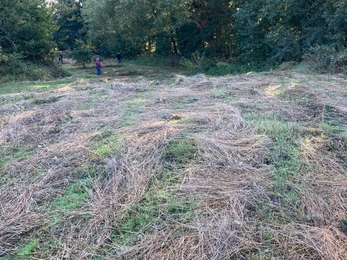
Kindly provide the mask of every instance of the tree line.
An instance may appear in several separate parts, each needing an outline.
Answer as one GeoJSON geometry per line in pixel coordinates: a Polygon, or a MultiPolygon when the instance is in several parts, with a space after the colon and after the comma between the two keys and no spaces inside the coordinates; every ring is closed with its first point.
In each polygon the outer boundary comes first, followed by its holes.
{"type": "Polygon", "coordinates": [[[330,68],[343,71],[347,61],[347,2],[343,0],[183,0],[58,0],[53,3],[48,3],[43,0],[2,0],[0,6],[0,62],[3,66],[11,58],[17,57],[23,60],[38,61],[46,60],[59,50],[86,51],[106,56],[114,56],[120,50],[126,57],[135,57],[146,54],[156,55],[160,57],[184,58],[204,68],[214,66],[221,61],[246,66],[278,65],[279,63],[309,59],[315,62],[322,70],[330,68]]]}

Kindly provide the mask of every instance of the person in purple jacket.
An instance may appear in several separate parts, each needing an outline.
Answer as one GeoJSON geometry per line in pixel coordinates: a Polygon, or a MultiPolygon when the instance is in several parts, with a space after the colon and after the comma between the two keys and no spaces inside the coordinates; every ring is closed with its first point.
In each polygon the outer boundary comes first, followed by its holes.
{"type": "Polygon", "coordinates": [[[102,71],[101,73],[101,68],[102,66],[99,58],[96,58],[95,66],[96,68],[97,75],[101,75],[102,71]]]}

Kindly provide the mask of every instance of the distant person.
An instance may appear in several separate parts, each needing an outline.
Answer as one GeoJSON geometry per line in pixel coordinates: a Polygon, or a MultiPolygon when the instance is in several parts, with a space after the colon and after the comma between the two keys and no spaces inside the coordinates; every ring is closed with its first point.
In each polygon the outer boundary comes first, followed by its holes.
{"type": "Polygon", "coordinates": [[[61,54],[59,54],[58,59],[59,57],[59,62],[62,63],[63,63],[63,55],[61,54]]]}
{"type": "Polygon", "coordinates": [[[97,75],[101,75],[102,71],[101,73],[101,68],[102,66],[99,58],[96,58],[95,66],[96,68],[97,75]]]}
{"type": "Polygon", "coordinates": [[[118,52],[116,56],[118,63],[118,65],[122,65],[122,57],[120,53],[118,52]]]}

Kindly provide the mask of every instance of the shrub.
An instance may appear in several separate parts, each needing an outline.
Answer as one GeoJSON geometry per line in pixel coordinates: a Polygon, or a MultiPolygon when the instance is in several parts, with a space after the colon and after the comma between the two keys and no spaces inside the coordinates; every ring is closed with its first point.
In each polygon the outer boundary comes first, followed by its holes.
{"type": "Polygon", "coordinates": [[[208,69],[206,72],[207,75],[220,76],[228,74],[231,72],[231,65],[227,63],[223,62],[218,62],[216,66],[213,67],[208,69]]]}
{"type": "Polygon", "coordinates": [[[191,60],[188,59],[184,57],[181,57],[179,61],[179,65],[184,68],[192,70],[193,68],[194,70],[194,65],[191,60]]]}
{"type": "Polygon", "coordinates": [[[330,45],[321,45],[319,46],[310,47],[305,54],[305,59],[310,61],[314,64],[313,68],[321,73],[338,73],[345,72],[347,67],[347,48],[342,47],[338,47],[330,45]]]}
{"type": "Polygon", "coordinates": [[[90,62],[91,60],[91,53],[88,49],[84,48],[82,48],[80,49],[75,50],[71,53],[71,57],[75,60],[77,64],[79,64],[83,66],[85,66],[85,64],[90,62]]]}
{"type": "Polygon", "coordinates": [[[36,61],[37,62],[32,61],[24,60],[21,55],[15,53],[10,55],[6,55],[6,60],[5,58],[0,61],[0,82],[2,83],[10,81],[33,80],[48,80],[62,77],[67,76],[67,73],[57,64],[50,60],[36,61]]]}
{"type": "Polygon", "coordinates": [[[212,67],[204,72],[208,75],[216,76],[220,76],[228,74],[238,74],[250,72],[252,71],[257,72],[265,71],[269,70],[275,66],[269,63],[250,63],[244,64],[236,62],[233,62],[229,64],[224,62],[218,62],[216,66],[212,67]]]}
{"type": "Polygon", "coordinates": [[[213,62],[211,60],[206,57],[205,53],[199,53],[198,51],[194,51],[196,52],[192,53],[192,60],[196,66],[203,70],[207,70],[215,66],[213,62]]]}

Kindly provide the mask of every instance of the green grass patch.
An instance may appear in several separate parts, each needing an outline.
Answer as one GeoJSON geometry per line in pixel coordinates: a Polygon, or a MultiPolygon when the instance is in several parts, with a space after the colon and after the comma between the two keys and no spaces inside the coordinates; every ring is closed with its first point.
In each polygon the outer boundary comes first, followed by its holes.
{"type": "Polygon", "coordinates": [[[205,75],[216,76],[221,76],[229,74],[240,74],[250,72],[259,72],[268,71],[273,68],[275,67],[267,63],[250,63],[244,64],[232,63],[220,62],[216,64],[209,63],[204,70],[205,75]]]}
{"type": "Polygon", "coordinates": [[[51,97],[47,99],[34,99],[34,103],[39,105],[44,104],[57,102],[60,99],[57,97],[51,97]]]}
{"type": "Polygon", "coordinates": [[[289,222],[298,220],[298,214],[296,210],[301,206],[301,198],[292,184],[294,183],[297,175],[300,174],[308,168],[307,164],[301,155],[302,151],[297,141],[302,137],[303,131],[302,127],[295,123],[285,121],[273,114],[261,114],[250,113],[245,115],[245,119],[261,134],[265,134],[271,138],[273,142],[269,148],[267,163],[272,174],[273,183],[271,193],[274,200],[281,201],[281,205],[282,209],[286,214],[279,216],[274,212],[269,210],[276,215],[267,214],[272,219],[276,219],[279,221],[289,222]]]}
{"type": "Polygon", "coordinates": [[[6,143],[0,151],[0,168],[2,167],[8,162],[13,160],[18,162],[29,158],[34,155],[34,151],[24,145],[14,143],[10,142],[11,143],[6,143]]]}
{"type": "Polygon", "coordinates": [[[90,102],[84,102],[86,103],[82,103],[77,106],[77,109],[80,110],[89,110],[93,108],[94,106],[94,104],[90,102]]]}
{"type": "Polygon", "coordinates": [[[218,88],[213,88],[211,91],[211,96],[214,98],[219,99],[223,99],[228,97],[229,95],[229,90],[225,87],[220,87],[218,88]]]}
{"type": "Polygon", "coordinates": [[[19,248],[18,251],[17,255],[19,256],[19,259],[27,259],[35,250],[39,245],[39,240],[37,239],[29,241],[27,244],[26,244],[19,248]]]}
{"type": "Polygon", "coordinates": [[[93,180],[92,178],[82,179],[70,184],[67,188],[66,192],[61,196],[54,200],[51,205],[51,209],[56,211],[65,213],[68,212],[75,210],[80,207],[86,202],[90,195],[92,186],[93,180]]]}
{"type": "MultiPolygon", "coordinates": [[[[197,204],[197,202],[176,191],[173,187],[181,183],[183,175],[182,168],[178,167],[167,167],[156,173],[151,177],[147,188],[141,200],[128,206],[126,213],[120,221],[116,224],[116,228],[112,235],[113,245],[116,247],[130,246],[136,243],[139,234],[149,234],[159,227],[166,229],[172,229],[179,223],[188,223],[192,219],[194,210],[197,204]]],[[[181,149],[181,143],[177,140],[168,145],[167,149],[170,153],[180,157],[185,155],[189,158],[195,157],[196,146],[189,140],[183,139],[182,143],[185,148],[181,149]],[[180,147],[177,152],[178,145],[180,147]]],[[[176,230],[178,233],[180,230],[176,230]]]]}
{"type": "Polygon", "coordinates": [[[145,194],[142,200],[134,204],[129,206],[127,213],[118,224],[116,229],[112,235],[112,239],[116,247],[123,246],[130,246],[136,243],[139,234],[150,233],[156,227],[168,228],[172,227],[177,223],[188,223],[193,216],[193,210],[196,204],[195,202],[177,194],[172,191],[167,190],[167,186],[174,183],[171,177],[172,173],[167,172],[162,176],[155,183],[145,194]]]}
{"type": "Polygon", "coordinates": [[[298,139],[302,134],[304,129],[299,125],[295,123],[291,122],[286,122],[276,115],[270,114],[264,114],[260,115],[255,113],[250,113],[245,115],[245,120],[249,122],[260,134],[264,134],[270,137],[273,141],[270,151],[271,151],[270,157],[273,162],[273,166],[277,169],[277,173],[282,176],[280,179],[286,175],[290,173],[297,172],[301,166],[300,157],[301,151],[300,147],[297,143],[298,139]]]}
{"type": "Polygon", "coordinates": [[[181,97],[170,99],[165,100],[167,99],[158,100],[156,103],[169,103],[175,109],[180,109],[184,108],[185,105],[189,105],[199,101],[200,100],[196,97],[192,96],[181,96],[181,97]]]}
{"type": "Polygon", "coordinates": [[[338,124],[333,123],[325,121],[326,122],[321,122],[318,126],[319,131],[321,131],[321,137],[331,137],[335,139],[340,139],[341,141],[342,142],[347,143],[347,127],[346,125],[338,124]]]}
{"type": "Polygon", "coordinates": [[[125,109],[123,110],[122,117],[117,123],[118,126],[123,126],[121,127],[133,125],[136,123],[139,116],[142,112],[142,110],[145,106],[147,104],[147,100],[141,97],[135,97],[134,99],[130,100],[125,103],[125,109]]]}
{"type": "Polygon", "coordinates": [[[89,80],[93,79],[97,79],[100,77],[96,75],[96,73],[95,68],[87,67],[82,67],[84,66],[78,67],[72,67],[67,65],[63,67],[63,70],[74,77],[75,77],[79,79],[89,80]]]}
{"type": "Polygon", "coordinates": [[[145,77],[149,79],[166,80],[176,74],[185,74],[189,73],[189,69],[182,66],[179,66],[178,62],[174,59],[162,58],[150,56],[142,57],[135,60],[123,61],[124,66],[119,68],[123,72],[135,70],[136,71],[145,77]]]}
{"type": "Polygon", "coordinates": [[[105,170],[103,166],[98,164],[99,165],[94,165],[89,161],[77,168],[71,175],[73,178],[78,179],[89,179],[94,178],[98,175],[101,175],[105,173],[105,170]]]}
{"type": "Polygon", "coordinates": [[[244,115],[245,120],[249,122],[259,133],[267,135],[276,140],[280,142],[285,140],[294,136],[298,136],[302,130],[300,126],[296,123],[291,122],[287,122],[280,118],[278,115],[270,113],[259,114],[257,113],[248,113],[244,115]]]}
{"type": "Polygon", "coordinates": [[[58,88],[63,86],[67,84],[71,84],[75,82],[77,80],[75,79],[68,79],[64,80],[51,82],[15,82],[0,84],[0,95],[27,91],[32,91],[33,89],[44,90],[58,88]]]}
{"type": "Polygon", "coordinates": [[[197,145],[195,141],[191,139],[187,138],[184,138],[180,139],[175,139],[170,141],[167,145],[166,150],[163,155],[163,160],[171,164],[186,164],[195,159],[196,158],[197,150],[197,145]]]}
{"type": "MultiPolygon", "coordinates": [[[[84,164],[77,169],[70,175],[76,180],[70,183],[62,194],[56,198],[46,202],[40,205],[39,208],[42,212],[47,212],[49,218],[49,222],[48,226],[42,228],[42,231],[47,231],[49,235],[50,230],[53,230],[60,227],[66,220],[66,215],[73,211],[77,211],[83,207],[91,196],[93,187],[95,180],[96,175],[104,173],[104,169],[100,170],[101,169],[96,168],[91,164],[84,164]]],[[[80,212],[80,220],[87,221],[91,218],[90,214],[85,212],[80,212]]],[[[51,245],[48,247],[56,247],[51,245]]],[[[45,248],[48,246],[42,246],[45,248]]]]}
{"type": "Polygon", "coordinates": [[[92,139],[92,145],[93,149],[91,152],[91,159],[95,161],[101,161],[117,153],[121,147],[124,141],[124,137],[115,136],[112,132],[106,131],[98,135],[94,136],[92,139]]]}

